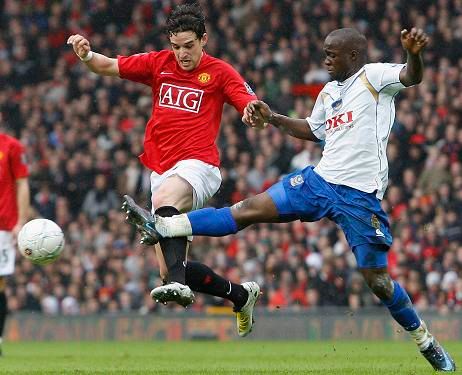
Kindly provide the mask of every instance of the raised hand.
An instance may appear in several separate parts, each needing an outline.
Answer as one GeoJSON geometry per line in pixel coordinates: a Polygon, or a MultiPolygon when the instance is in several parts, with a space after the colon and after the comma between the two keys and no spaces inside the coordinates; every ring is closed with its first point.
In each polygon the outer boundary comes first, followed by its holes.
{"type": "Polygon", "coordinates": [[[416,55],[420,53],[427,45],[429,41],[429,37],[424,33],[422,29],[413,27],[409,32],[407,29],[401,30],[401,43],[403,47],[408,53],[416,55]]]}
{"type": "Polygon", "coordinates": [[[67,44],[71,44],[76,54],[80,59],[84,59],[88,54],[91,50],[89,41],[84,37],[83,36],[78,34],[74,34],[69,37],[67,41],[67,44]]]}

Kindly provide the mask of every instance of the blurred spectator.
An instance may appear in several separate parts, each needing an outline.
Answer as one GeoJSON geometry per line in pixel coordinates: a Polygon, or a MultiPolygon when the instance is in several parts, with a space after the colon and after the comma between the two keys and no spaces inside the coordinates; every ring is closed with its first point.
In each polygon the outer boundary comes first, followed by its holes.
{"type": "MultiPolygon", "coordinates": [[[[17,133],[27,147],[33,202],[37,214],[57,221],[66,232],[67,247],[58,261],[41,269],[18,257],[17,272],[7,287],[11,311],[28,309],[51,314],[86,314],[134,311],[144,314],[163,308],[152,301],[147,292],[158,283],[154,252],[138,245],[139,240],[118,209],[121,194],[129,193],[142,202],[149,202],[149,173],[136,161],[142,146],[144,126],[149,115],[149,94],[143,86],[88,73],[64,41],[74,31],[91,37],[93,49],[112,56],[164,48],[168,41],[160,31],[166,15],[177,1],[150,2],[134,1],[91,1],[88,16],[83,15],[78,2],[29,1],[26,8],[14,0],[0,3],[0,122],[17,133]]],[[[462,310],[462,132],[460,128],[462,101],[461,1],[418,2],[386,1],[232,1],[216,0],[213,6],[202,0],[210,31],[218,37],[207,45],[208,52],[233,64],[252,84],[260,98],[271,103],[276,111],[300,117],[308,116],[321,85],[329,79],[323,65],[323,39],[333,28],[356,27],[368,36],[370,60],[404,61],[398,35],[401,29],[415,24],[431,35],[422,85],[406,90],[396,98],[396,120],[391,131],[388,149],[391,180],[382,206],[389,213],[395,241],[389,253],[390,272],[404,284],[419,309],[462,310]]],[[[260,224],[235,236],[216,239],[198,238],[189,253],[231,279],[259,280],[264,290],[260,305],[273,309],[298,309],[337,305],[353,310],[376,304],[356,270],[351,251],[333,223],[324,220],[318,223],[260,224]]],[[[217,206],[231,205],[267,187],[285,173],[318,162],[323,146],[290,138],[271,126],[260,132],[244,128],[237,114],[224,108],[219,144],[221,153],[223,182],[220,192],[210,203],[217,206]]],[[[193,309],[223,302],[201,295],[193,309]]]]}
{"type": "Polygon", "coordinates": [[[114,190],[108,188],[107,183],[106,177],[102,174],[98,174],[95,178],[95,182],[94,186],[86,195],[82,207],[82,211],[87,214],[89,218],[93,220],[100,216],[105,216],[110,210],[118,208],[119,204],[119,200],[114,190]]]}

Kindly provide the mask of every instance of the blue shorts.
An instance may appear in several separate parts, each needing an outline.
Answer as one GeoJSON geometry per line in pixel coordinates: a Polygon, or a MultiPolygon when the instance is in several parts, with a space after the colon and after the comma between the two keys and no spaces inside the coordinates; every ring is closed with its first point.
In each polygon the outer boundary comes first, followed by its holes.
{"type": "Polygon", "coordinates": [[[386,213],[382,209],[380,203],[374,193],[368,193],[346,186],[329,183],[316,173],[315,173],[312,166],[290,174],[267,190],[275,204],[282,221],[300,220],[310,222],[317,221],[323,218],[329,218],[339,225],[345,234],[347,240],[355,255],[359,268],[381,268],[387,266],[387,252],[392,242],[392,238],[386,213]]]}

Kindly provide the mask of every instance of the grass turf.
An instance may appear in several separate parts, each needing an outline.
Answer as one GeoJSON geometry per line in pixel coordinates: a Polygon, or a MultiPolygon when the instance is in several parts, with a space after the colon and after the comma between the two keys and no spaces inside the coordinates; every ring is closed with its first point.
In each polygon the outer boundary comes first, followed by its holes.
{"type": "MultiPolygon", "coordinates": [[[[268,374],[399,374],[434,374],[433,370],[421,355],[417,352],[414,344],[410,342],[357,342],[308,342],[296,341],[260,342],[240,340],[231,342],[139,342],[26,342],[4,344],[4,357],[0,359],[0,374],[7,374],[147,374],[168,375],[183,374],[194,375],[247,374],[251,375],[268,374]]],[[[445,344],[456,362],[462,363],[462,343],[452,342],[445,344]]]]}

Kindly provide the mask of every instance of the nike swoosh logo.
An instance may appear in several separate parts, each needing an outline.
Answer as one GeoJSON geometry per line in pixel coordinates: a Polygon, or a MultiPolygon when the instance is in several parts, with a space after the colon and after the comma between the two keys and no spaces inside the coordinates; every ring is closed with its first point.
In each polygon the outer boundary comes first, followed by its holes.
{"type": "Polygon", "coordinates": [[[167,75],[174,74],[173,72],[162,72],[159,74],[163,75],[167,75]]]}

